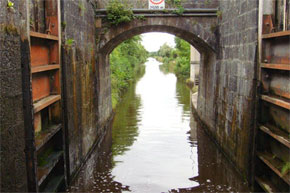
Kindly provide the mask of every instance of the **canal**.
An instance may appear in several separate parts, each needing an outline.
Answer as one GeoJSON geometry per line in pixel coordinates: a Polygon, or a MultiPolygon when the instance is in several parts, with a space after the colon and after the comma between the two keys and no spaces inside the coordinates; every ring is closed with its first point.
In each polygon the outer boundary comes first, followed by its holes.
{"type": "Polygon", "coordinates": [[[184,83],[177,81],[175,75],[162,73],[159,69],[159,63],[151,57],[146,64],[146,73],[138,82],[129,89],[121,103],[117,106],[116,113],[112,125],[100,147],[95,150],[86,163],[72,184],[67,190],[67,192],[136,192],[140,193],[181,192],[249,192],[248,186],[240,177],[227,160],[196,122],[192,116],[190,108],[190,94],[189,90],[184,83]]]}

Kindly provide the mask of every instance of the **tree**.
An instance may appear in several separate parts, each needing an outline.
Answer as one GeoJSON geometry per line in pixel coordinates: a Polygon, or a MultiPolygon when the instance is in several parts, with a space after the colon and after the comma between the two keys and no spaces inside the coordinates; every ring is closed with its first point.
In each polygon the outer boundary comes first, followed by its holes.
{"type": "Polygon", "coordinates": [[[166,44],[163,44],[160,48],[158,52],[158,56],[165,57],[169,58],[171,55],[171,51],[174,49],[172,48],[165,43],[166,44]]]}
{"type": "Polygon", "coordinates": [[[177,37],[175,37],[176,48],[178,57],[177,56],[176,65],[174,69],[176,75],[180,78],[189,78],[190,74],[190,44],[182,39],[177,37]]]}
{"type": "Polygon", "coordinates": [[[115,107],[120,99],[123,93],[129,86],[132,81],[142,72],[144,72],[145,68],[143,64],[145,63],[147,59],[149,54],[143,46],[142,47],[141,40],[142,40],[140,36],[136,36],[129,39],[120,44],[118,47],[116,47],[110,55],[111,82],[112,98],[113,107],[115,107]]]}
{"type": "Polygon", "coordinates": [[[175,48],[172,48],[166,44],[162,45],[157,53],[158,56],[163,58],[159,60],[164,64],[161,65],[161,69],[162,69],[166,72],[174,72],[177,77],[182,79],[186,79],[189,78],[190,74],[190,44],[182,39],[177,37],[175,37],[175,41],[176,45],[175,48]]]}

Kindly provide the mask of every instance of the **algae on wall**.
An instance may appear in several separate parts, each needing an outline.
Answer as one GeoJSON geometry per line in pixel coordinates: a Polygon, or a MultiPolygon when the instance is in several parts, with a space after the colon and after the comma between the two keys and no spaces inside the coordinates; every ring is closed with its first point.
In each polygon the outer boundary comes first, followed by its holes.
{"type": "Polygon", "coordinates": [[[27,1],[14,1],[0,0],[0,51],[1,55],[0,62],[0,89],[1,93],[0,100],[0,107],[1,145],[0,143],[1,153],[0,157],[6,159],[1,159],[1,170],[0,174],[1,190],[3,192],[26,192],[28,189],[28,185],[26,161],[26,153],[29,151],[26,148],[25,132],[28,128],[26,124],[29,120],[27,117],[29,108],[22,108],[31,101],[25,101],[25,91],[29,90],[29,85],[24,84],[29,78],[29,73],[25,73],[29,65],[29,47],[27,33],[27,1]]]}

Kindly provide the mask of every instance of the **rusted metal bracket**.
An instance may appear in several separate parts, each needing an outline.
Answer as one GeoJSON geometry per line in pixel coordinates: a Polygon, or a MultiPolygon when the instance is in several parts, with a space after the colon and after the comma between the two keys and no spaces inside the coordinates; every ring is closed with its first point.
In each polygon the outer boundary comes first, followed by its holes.
{"type": "Polygon", "coordinates": [[[272,19],[272,15],[264,15],[263,18],[263,28],[262,33],[264,34],[268,34],[273,32],[274,31],[274,27],[272,19]]]}

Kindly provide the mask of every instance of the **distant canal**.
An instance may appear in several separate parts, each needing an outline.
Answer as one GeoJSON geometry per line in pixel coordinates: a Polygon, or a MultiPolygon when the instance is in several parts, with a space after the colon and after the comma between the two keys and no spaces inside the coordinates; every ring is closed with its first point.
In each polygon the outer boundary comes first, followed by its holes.
{"type": "Polygon", "coordinates": [[[146,193],[175,192],[249,192],[246,183],[241,180],[238,175],[214,144],[197,124],[191,115],[190,106],[190,94],[185,84],[177,81],[176,77],[172,74],[164,74],[159,69],[159,63],[151,57],[146,64],[146,73],[137,84],[132,86],[126,94],[123,100],[116,110],[116,114],[112,126],[100,148],[94,152],[73,183],[67,192],[129,192],[146,193]]]}

